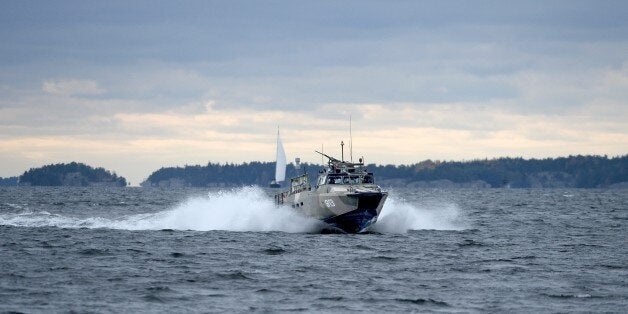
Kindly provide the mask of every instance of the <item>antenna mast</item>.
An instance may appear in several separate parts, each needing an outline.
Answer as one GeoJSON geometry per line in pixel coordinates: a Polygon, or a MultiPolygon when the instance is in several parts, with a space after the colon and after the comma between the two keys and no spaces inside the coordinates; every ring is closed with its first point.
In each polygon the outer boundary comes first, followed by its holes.
{"type": "Polygon", "coordinates": [[[350,159],[351,163],[353,163],[352,154],[352,129],[351,124],[352,126],[351,119],[351,115],[349,115],[349,123],[350,139],[350,159]]]}
{"type": "Polygon", "coordinates": [[[344,162],[344,143],[345,142],[341,141],[341,162],[344,162]]]}

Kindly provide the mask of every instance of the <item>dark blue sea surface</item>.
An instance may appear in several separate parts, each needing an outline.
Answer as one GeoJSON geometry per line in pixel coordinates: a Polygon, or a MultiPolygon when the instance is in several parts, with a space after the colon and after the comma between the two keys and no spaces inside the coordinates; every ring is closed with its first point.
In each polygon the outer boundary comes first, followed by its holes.
{"type": "Polygon", "coordinates": [[[625,312],[628,307],[628,190],[533,189],[429,190],[398,189],[393,191],[372,233],[355,235],[321,233],[321,224],[284,208],[275,208],[265,191],[255,187],[227,191],[184,189],[8,187],[0,189],[0,310],[23,312],[271,312],[294,311],[337,312],[625,312]]]}

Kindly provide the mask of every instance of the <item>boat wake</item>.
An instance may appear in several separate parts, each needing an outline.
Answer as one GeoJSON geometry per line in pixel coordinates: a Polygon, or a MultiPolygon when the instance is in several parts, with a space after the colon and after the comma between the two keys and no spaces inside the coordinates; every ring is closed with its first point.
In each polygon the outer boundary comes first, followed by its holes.
{"type": "MultiPolygon", "coordinates": [[[[95,228],[134,230],[158,230],[165,229],[206,231],[215,230],[238,231],[255,231],[260,232],[279,231],[293,233],[318,233],[325,227],[320,221],[304,216],[288,207],[276,207],[272,199],[259,187],[245,187],[232,190],[209,193],[208,196],[191,198],[169,210],[152,213],[144,213],[111,218],[105,217],[75,217],[43,211],[36,212],[27,210],[11,213],[0,213],[0,225],[28,227],[95,228]]],[[[378,221],[373,227],[373,231],[384,233],[404,233],[410,230],[426,229],[445,230],[462,230],[460,211],[455,205],[432,209],[418,208],[412,205],[389,198],[386,203],[378,221]]]]}
{"type": "Polygon", "coordinates": [[[74,217],[42,212],[23,211],[18,213],[0,213],[0,225],[7,225],[29,227],[38,227],[53,226],[63,228],[101,228],[135,230],[159,230],[163,229],[204,231],[215,230],[240,231],[279,231],[295,233],[317,232],[321,227],[321,223],[317,220],[303,216],[286,207],[276,207],[272,199],[262,189],[254,187],[246,187],[238,189],[210,193],[205,197],[197,197],[191,198],[169,210],[152,213],[129,215],[114,218],[96,217],[74,217]]]}
{"type": "Polygon", "coordinates": [[[466,225],[462,210],[456,205],[452,203],[436,204],[429,206],[418,206],[394,199],[390,196],[384,205],[377,222],[372,226],[372,231],[383,233],[405,233],[412,230],[462,230],[466,228],[466,225]]]}

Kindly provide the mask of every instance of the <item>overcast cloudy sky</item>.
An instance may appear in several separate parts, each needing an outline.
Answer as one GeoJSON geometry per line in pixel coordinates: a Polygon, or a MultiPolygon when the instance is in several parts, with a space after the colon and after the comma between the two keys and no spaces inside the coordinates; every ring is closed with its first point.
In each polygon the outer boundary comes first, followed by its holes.
{"type": "Polygon", "coordinates": [[[367,162],[402,164],[428,159],[464,160],[504,156],[547,157],[581,154],[628,154],[628,1],[617,1],[144,1],[1,1],[0,12],[0,176],[18,175],[28,168],[56,162],[78,161],[111,169],[137,184],[160,166],[260,160],[271,161],[274,157],[276,128],[280,126],[289,160],[299,155],[304,161],[321,162],[312,151],[324,144],[325,150],[339,155],[339,140],[348,141],[348,115],[353,117],[354,153],[365,156],[367,162]]]}

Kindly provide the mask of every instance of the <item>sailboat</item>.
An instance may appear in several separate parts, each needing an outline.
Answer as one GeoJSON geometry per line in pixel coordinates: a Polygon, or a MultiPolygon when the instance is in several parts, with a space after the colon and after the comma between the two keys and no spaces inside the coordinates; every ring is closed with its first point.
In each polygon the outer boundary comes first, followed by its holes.
{"type": "Polygon", "coordinates": [[[286,157],[282,142],[280,136],[278,129],[277,136],[276,162],[275,173],[275,179],[271,181],[270,186],[272,188],[281,188],[280,182],[285,181],[286,165],[286,157]]]}

